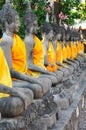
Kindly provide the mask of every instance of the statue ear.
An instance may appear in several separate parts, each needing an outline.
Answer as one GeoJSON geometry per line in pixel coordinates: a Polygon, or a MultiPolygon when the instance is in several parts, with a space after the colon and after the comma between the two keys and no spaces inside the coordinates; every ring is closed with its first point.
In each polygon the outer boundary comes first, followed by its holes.
{"type": "Polygon", "coordinates": [[[7,21],[5,21],[5,28],[8,28],[9,25],[7,21]]]}

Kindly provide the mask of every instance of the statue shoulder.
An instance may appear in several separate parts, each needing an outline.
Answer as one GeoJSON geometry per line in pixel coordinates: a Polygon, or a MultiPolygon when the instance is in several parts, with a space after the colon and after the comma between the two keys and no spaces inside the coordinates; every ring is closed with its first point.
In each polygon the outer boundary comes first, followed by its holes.
{"type": "Polygon", "coordinates": [[[33,35],[28,36],[30,35],[26,35],[24,39],[25,44],[28,45],[34,46],[34,40],[33,35]]]}
{"type": "Polygon", "coordinates": [[[9,44],[10,46],[13,45],[13,41],[14,41],[13,37],[10,36],[4,33],[2,37],[2,43],[5,44],[9,44]]]}

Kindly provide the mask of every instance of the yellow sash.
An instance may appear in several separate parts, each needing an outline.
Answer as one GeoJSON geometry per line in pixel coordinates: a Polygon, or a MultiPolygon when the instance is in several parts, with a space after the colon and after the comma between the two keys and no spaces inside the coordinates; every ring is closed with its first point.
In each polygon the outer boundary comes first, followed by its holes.
{"type": "Polygon", "coordinates": [[[72,41],[70,44],[71,53],[71,57],[69,57],[73,60],[75,56],[74,52],[74,48],[73,43],[72,41]]]}
{"type": "Polygon", "coordinates": [[[84,51],[84,44],[82,42],[80,45],[80,53],[83,53],[84,51]]]}
{"type": "Polygon", "coordinates": [[[62,50],[63,60],[66,60],[67,58],[67,50],[65,46],[64,45],[62,50]]]}
{"type": "Polygon", "coordinates": [[[77,54],[77,47],[74,43],[73,47],[74,49],[74,58],[76,58],[77,54]]]}
{"type": "Polygon", "coordinates": [[[77,41],[77,51],[79,54],[81,49],[80,46],[81,45],[80,41],[77,41]]]}
{"type": "Polygon", "coordinates": [[[62,63],[63,62],[62,49],[62,48],[59,42],[57,42],[57,46],[56,53],[56,61],[62,63]]]}
{"type": "MultiPolygon", "coordinates": [[[[9,70],[6,60],[4,56],[4,54],[1,48],[0,49],[0,84],[7,85],[5,86],[12,87],[12,80],[11,79],[9,70]]],[[[8,94],[0,93],[0,98],[7,97],[10,95],[8,94]]]]}
{"type": "MultiPolygon", "coordinates": [[[[41,68],[46,69],[44,65],[44,53],[42,43],[35,34],[34,36],[35,46],[34,45],[33,52],[33,63],[37,66],[41,68]]],[[[39,77],[40,73],[41,72],[37,72],[31,71],[30,70],[28,71],[31,76],[35,78],[39,77]]]]}
{"type": "Polygon", "coordinates": [[[50,65],[50,63],[47,67],[47,68],[50,72],[54,72],[55,71],[59,68],[56,64],[56,56],[53,46],[51,42],[49,42],[48,57],[48,61],[53,64],[55,65],[53,66],[50,65]]]}
{"type": "Polygon", "coordinates": [[[71,56],[71,50],[68,44],[66,48],[67,50],[67,58],[70,58],[71,56]]]}
{"type": "Polygon", "coordinates": [[[27,71],[26,57],[26,50],[24,42],[23,42],[19,36],[15,34],[14,37],[14,43],[12,49],[12,63],[13,69],[21,73],[26,73],[27,71]]]}

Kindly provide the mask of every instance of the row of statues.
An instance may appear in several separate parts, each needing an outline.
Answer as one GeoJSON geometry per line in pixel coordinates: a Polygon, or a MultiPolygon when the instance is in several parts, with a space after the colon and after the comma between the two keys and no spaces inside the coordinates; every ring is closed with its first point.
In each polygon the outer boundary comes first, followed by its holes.
{"type": "Polygon", "coordinates": [[[28,6],[25,13],[24,17],[25,37],[23,41],[17,34],[19,30],[20,24],[19,16],[17,12],[9,2],[5,3],[0,11],[0,23],[2,27],[3,35],[1,39],[0,40],[0,60],[0,71],[1,69],[0,76],[0,111],[2,115],[2,116],[11,117],[20,115],[32,102],[34,98],[36,99],[41,98],[47,93],[50,91],[51,87],[56,87],[60,82],[64,82],[66,80],[70,80],[71,83],[72,81],[70,77],[71,77],[74,71],[77,67],[81,61],[84,49],[84,47],[81,41],[80,35],[80,31],[70,30],[69,26],[67,29],[55,23],[51,24],[49,22],[45,22],[42,26],[42,40],[41,40],[36,36],[38,25],[38,21],[36,15],[32,12],[29,1],[28,6]]]}

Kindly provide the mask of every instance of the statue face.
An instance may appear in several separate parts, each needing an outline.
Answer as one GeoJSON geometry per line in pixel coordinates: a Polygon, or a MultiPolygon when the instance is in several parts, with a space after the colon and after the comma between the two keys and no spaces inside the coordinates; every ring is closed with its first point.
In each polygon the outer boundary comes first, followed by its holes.
{"type": "Polygon", "coordinates": [[[53,36],[53,30],[51,30],[46,36],[46,37],[48,40],[52,40],[53,36]]]}
{"type": "Polygon", "coordinates": [[[59,32],[56,37],[57,40],[60,40],[61,38],[61,34],[59,32]]]}
{"type": "Polygon", "coordinates": [[[17,32],[19,31],[20,24],[19,17],[17,14],[15,17],[15,24],[14,31],[17,32]]]}
{"type": "Polygon", "coordinates": [[[70,34],[68,32],[66,35],[66,40],[69,40],[70,36],[70,34]]]}
{"type": "Polygon", "coordinates": [[[28,29],[30,33],[35,34],[37,33],[38,25],[38,24],[37,20],[33,21],[32,23],[28,24],[27,30],[28,29]]]}
{"type": "Polygon", "coordinates": [[[13,16],[15,17],[12,23],[10,24],[7,23],[7,27],[10,32],[12,33],[16,33],[20,30],[19,29],[20,24],[19,17],[18,15],[13,16]]]}
{"type": "Polygon", "coordinates": [[[66,37],[64,33],[63,35],[62,38],[63,36],[63,41],[65,41],[66,37]]]}

